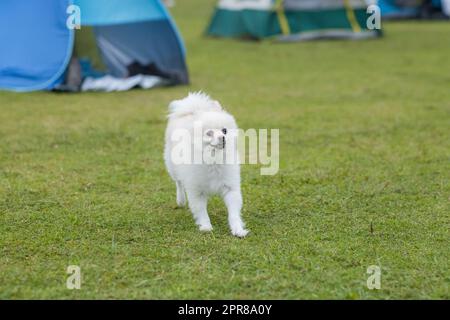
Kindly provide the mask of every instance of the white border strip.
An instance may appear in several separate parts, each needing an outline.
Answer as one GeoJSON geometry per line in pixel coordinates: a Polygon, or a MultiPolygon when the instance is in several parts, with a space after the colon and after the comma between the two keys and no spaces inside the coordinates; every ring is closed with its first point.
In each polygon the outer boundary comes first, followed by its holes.
{"type": "MultiPolygon", "coordinates": [[[[286,10],[317,10],[336,9],[345,7],[344,0],[284,0],[284,6],[286,10]]],[[[275,0],[219,0],[217,7],[221,9],[231,10],[235,11],[248,9],[253,10],[272,10],[275,6],[275,0]]],[[[355,9],[366,8],[374,0],[349,0],[349,5],[355,9]]]]}
{"type": "Polygon", "coordinates": [[[274,3],[273,0],[220,0],[218,3],[217,7],[221,9],[232,10],[242,10],[246,9],[259,10],[270,10],[274,7],[274,3]]]}
{"type": "MultiPolygon", "coordinates": [[[[287,10],[314,10],[318,11],[322,10],[337,9],[345,8],[345,0],[284,0],[284,8],[287,10]]],[[[368,4],[367,5],[367,0],[349,0],[348,3],[351,8],[356,9],[367,8],[368,4]]]]}

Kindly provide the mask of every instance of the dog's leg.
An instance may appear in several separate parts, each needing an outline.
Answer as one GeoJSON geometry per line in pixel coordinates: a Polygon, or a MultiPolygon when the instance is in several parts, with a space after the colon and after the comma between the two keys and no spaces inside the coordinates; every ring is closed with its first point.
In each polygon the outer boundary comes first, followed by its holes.
{"type": "Polygon", "coordinates": [[[184,188],[180,181],[176,181],[177,193],[177,205],[181,207],[185,206],[186,202],[186,197],[184,188]]]}
{"type": "Polygon", "coordinates": [[[199,227],[199,231],[212,231],[212,227],[207,211],[207,196],[205,195],[199,194],[195,192],[187,190],[188,203],[194,217],[196,223],[199,227]]]}
{"type": "Polygon", "coordinates": [[[244,223],[241,218],[242,198],[240,191],[230,191],[225,193],[223,197],[226,206],[228,210],[228,219],[231,232],[234,236],[240,237],[244,237],[248,234],[248,230],[244,229],[244,223]]]}

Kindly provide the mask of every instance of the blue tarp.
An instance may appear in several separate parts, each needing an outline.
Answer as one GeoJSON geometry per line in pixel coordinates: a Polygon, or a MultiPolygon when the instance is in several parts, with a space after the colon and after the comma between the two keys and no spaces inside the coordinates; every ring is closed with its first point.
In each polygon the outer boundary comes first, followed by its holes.
{"type": "Polygon", "coordinates": [[[419,13],[419,5],[411,6],[400,5],[399,6],[398,1],[392,0],[378,0],[378,4],[380,7],[382,16],[385,17],[413,17],[418,15],[419,13]]]}
{"type": "MultiPolygon", "coordinates": [[[[422,8],[421,8],[425,1],[409,0],[379,0],[377,4],[380,6],[382,16],[386,18],[413,18],[419,16],[422,8]]],[[[437,10],[440,9],[442,10],[442,0],[431,0],[429,5],[437,10]]]]}
{"type": "Polygon", "coordinates": [[[67,8],[72,4],[79,5],[81,14],[81,25],[86,26],[94,26],[97,44],[101,54],[112,75],[123,77],[132,76],[134,71],[151,72],[157,71],[175,84],[189,82],[185,61],[185,50],[177,30],[167,11],[159,0],[0,0],[0,88],[18,91],[28,91],[54,88],[61,82],[73,51],[74,31],[66,27],[68,17],[67,8]],[[129,64],[135,69],[131,71],[129,64]]]}

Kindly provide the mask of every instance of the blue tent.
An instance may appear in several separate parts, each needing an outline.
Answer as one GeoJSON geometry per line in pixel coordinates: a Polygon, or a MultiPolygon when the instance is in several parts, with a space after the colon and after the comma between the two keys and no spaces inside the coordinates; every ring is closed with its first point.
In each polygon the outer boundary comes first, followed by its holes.
{"type": "Polygon", "coordinates": [[[82,26],[93,26],[97,46],[103,61],[111,75],[124,78],[130,76],[137,70],[145,74],[156,75],[166,80],[167,84],[188,84],[188,76],[185,60],[185,51],[182,41],[174,24],[163,4],[158,0],[33,0],[0,0],[0,88],[18,91],[46,90],[55,88],[63,82],[72,55],[74,44],[74,30],[66,26],[70,15],[69,7],[73,4],[80,8],[82,26]]]}
{"type": "Polygon", "coordinates": [[[379,0],[377,4],[380,6],[382,17],[394,19],[398,18],[439,18],[448,17],[450,8],[450,0],[379,0]]]}

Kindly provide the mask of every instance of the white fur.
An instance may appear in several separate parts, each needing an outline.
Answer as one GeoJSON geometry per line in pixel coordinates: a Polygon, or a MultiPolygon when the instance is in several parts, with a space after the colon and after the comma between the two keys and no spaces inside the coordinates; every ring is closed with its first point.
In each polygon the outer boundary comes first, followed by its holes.
{"type": "Polygon", "coordinates": [[[207,205],[208,197],[214,194],[220,195],[223,199],[228,211],[228,222],[233,235],[239,237],[245,237],[248,233],[241,218],[242,198],[240,188],[240,171],[239,164],[175,164],[172,160],[171,155],[174,144],[171,138],[175,129],[187,129],[193,138],[194,122],[203,124],[203,147],[212,149],[216,152],[225,152],[223,139],[231,139],[232,131],[237,128],[234,118],[222,108],[218,102],[211,99],[204,93],[190,93],[185,99],[173,101],[169,106],[168,126],[166,130],[164,159],[168,172],[176,184],[177,192],[177,205],[184,206],[187,202],[200,231],[212,231],[212,226],[207,211],[207,205]],[[223,128],[227,128],[227,134],[222,133],[223,128]]]}

